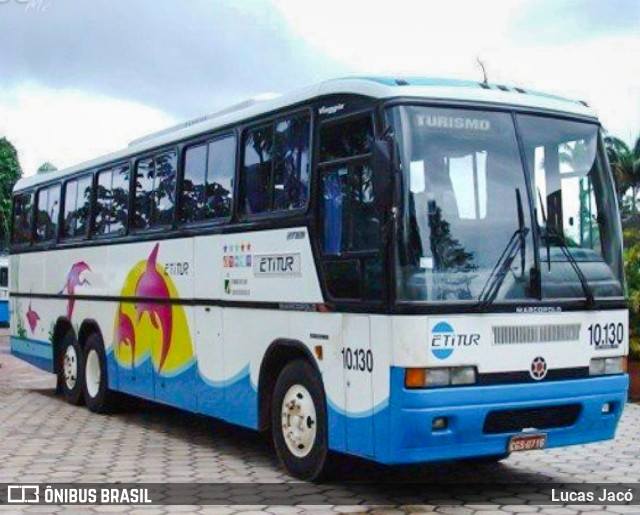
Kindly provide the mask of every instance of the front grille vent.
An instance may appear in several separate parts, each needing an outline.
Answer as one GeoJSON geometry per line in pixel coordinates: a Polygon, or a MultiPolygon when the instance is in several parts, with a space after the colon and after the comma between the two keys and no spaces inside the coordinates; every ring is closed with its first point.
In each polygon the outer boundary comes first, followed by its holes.
{"type": "Polygon", "coordinates": [[[532,428],[537,430],[541,430],[566,427],[575,424],[581,411],[581,406],[577,404],[566,405],[528,409],[522,409],[495,411],[490,412],[485,419],[483,430],[484,434],[494,434],[516,432],[520,432],[525,429],[532,428]]]}
{"type": "Polygon", "coordinates": [[[581,324],[547,324],[543,325],[527,325],[495,326],[492,328],[494,345],[513,344],[543,343],[573,341],[579,340],[581,324]]]}

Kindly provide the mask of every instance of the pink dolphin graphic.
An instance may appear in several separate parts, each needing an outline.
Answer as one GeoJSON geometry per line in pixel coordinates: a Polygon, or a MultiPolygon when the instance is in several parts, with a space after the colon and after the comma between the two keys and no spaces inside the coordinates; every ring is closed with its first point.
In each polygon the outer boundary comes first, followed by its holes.
{"type": "Polygon", "coordinates": [[[125,345],[131,347],[131,366],[134,367],[135,357],[135,346],[136,342],[135,337],[135,331],[130,317],[125,314],[120,309],[119,314],[119,321],[117,333],[117,340],[119,345],[125,345]]]}
{"type": "Polygon", "coordinates": [[[87,263],[83,261],[80,261],[73,264],[67,276],[66,283],[61,292],[59,293],[62,294],[66,290],[70,297],[68,300],[67,311],[67,316],[69,320],[71,320],[75,303],[75,299],[74,297],[76,287],[86,284],[90,284],[87,279],[81,279],[81,274],[86,271],[91,271],[91,269],[87,263]]]}
{"type": "MultiPolygon", "coordinates": [[[[162,344],[160,357],[159,370],[161,370],[166,360],[171,343],[172,323],[172,306],[167,303],[163,303],[143,301],[136,304],[136,309],[138,316],[138,323],[144,314],[147,312],[153,325],[157,330],[160,326],[162,330],[162,344]]],[[[145,270],[138,281],[135,290],[135,297],[161,299],[170,299],[171,295],[161,274],[157,271],[156,267],[159,244],[156,244],[151,253],[147,261],[145,270]]]]}
{"type": "Polygon", "coordinates": [[[40,319],[38,313],[33,310],[30,301],[28,310],[26,314],[27,321],[28,323],[32,334],[35,330],[40,319]]]}

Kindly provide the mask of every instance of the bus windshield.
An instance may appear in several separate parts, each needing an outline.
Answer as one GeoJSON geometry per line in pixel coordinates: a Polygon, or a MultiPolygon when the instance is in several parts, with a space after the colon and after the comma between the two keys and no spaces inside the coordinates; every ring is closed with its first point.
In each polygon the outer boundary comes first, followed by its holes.
{"type": "Polygon", "coordinates": [[[396,253],[397,298],[401,301],[436,302],[471,301],[481,303],[532,299],[538,295],[531,273],[535,269],[534,248],[540,251],[543,298],[585,298],[584,278],[594,297],[620,296],[622,292],[619,260],[620,250],[614,237],[618,229],[614,193],[599,151],[598,125],[525,115],[518,119],[533,184],[528,185],[518,145],[513,116],[505,112],[401,105],[390,110],[402,167],[402,194],[396,253]],[[539,200],[535,210],[537,220],[532,220],[530,204],[534,193],[539,200]],[[533,223],[538,224],[541,241],[533,244],[533,223]]]}

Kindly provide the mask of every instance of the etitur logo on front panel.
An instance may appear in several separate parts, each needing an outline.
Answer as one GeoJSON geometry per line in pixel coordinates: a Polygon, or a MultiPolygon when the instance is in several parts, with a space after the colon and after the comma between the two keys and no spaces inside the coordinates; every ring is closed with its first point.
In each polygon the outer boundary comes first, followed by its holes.
{"type": "Polygon", "coordinates": [[[441,360],[449,358],[453,353],[456,348],[465,347],[470,347],[479,345],[480,333],[457,333],[449,323],[442,321],[433,326],[431,333],[431,337],[430,346],[432,354],[437,358],[441,360]]]}

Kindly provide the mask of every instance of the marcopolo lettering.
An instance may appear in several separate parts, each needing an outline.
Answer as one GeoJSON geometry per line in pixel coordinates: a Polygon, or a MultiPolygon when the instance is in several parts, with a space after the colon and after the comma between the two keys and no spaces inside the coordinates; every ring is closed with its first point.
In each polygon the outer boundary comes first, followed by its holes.
{"type": "Polygon", "coordinates": [[[255,255],[253,267],[254,273],[257,277],[280,276],[299,276],[301,272],[301,255],[298,253],[288,253],[286,254],[273,254],[255,255]]]}
{"type": "Polygon", "coordinates": [[[421,115],[417,117],[417,122],[419,126],[425,126],[435,128],[443,128],[480,131],[487,131],[491,129],[491,125],[490,121],[483,119],[472,118],[429,115],[421,115]]]}

